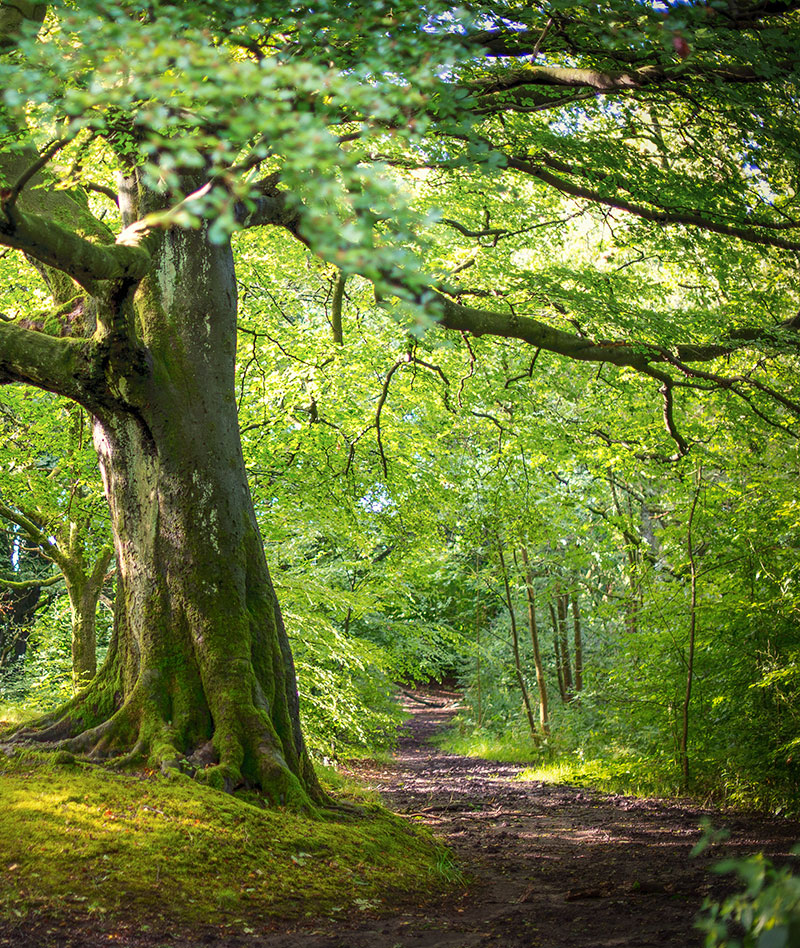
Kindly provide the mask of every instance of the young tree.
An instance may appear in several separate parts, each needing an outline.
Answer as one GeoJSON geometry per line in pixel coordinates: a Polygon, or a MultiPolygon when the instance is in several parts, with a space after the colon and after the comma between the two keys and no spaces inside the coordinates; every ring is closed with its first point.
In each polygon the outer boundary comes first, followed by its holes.
{"type": "MultiPolygon", "coordinates": [[[[18,541],[37,553],[42,564],[50,563],[58,572],[37,577],[39,583],[50,587],[63,580],[71,609],[73,682],[76,689],[86,684],[96,673],[96,611],[113,553],[107,528],[106,508],[91,442],[91,426],[81,407],[29,389],[14,393],[20,397],[7,400],[0,451],[1,479],[0,518],[13,526],[18,541]]],[[[20,577],[0,577],[0,585],[19,581],[20,577]]]]}
{"type": "MultiPolygon", "coordinates": [[[[779,280],[765,302],[742,290],[734,313],[698,289],[690,318],[670,312],[668,301],[634,303],[642,284],[601,266],[548,281],[506,288],[426,278],[410,248],[419,249],[430,223],[410,209],[385,171],[387,165],[485,174],[510,203],[509,220],[521,214],[521,204],[554,188],[566,200],[602,209],[623,238],[675,257],[697,255],[693,269],[715,268],[725,248],[752,245],[763,269],[795,259],[794,164],[781,153],[792,145],[798,23],[795,2],[689,4],[663,10],[612,0],[585,10],[563,0],[522,11],[379,2],[369,7],[332,0],[290,11],[272,2],[180,4],[139,0],[49,5],[0,2],[0,79],[4,152],[0,158],[0,242],[35,260],[57,305],[43,321],[0,322],[0,381],[36,385],[76,401],[89,410],[111,513],[119,580],[117,630],[106,665],[86,692],[47,725],[22,734],[93,753],[145,755],[168,766],[211,760],[203,776],[221,786],[246,780],[277,801],[321,798],[303,742],[292,659],[251,504],[239,437],[234,382],[237,287],[230,235],[236,228],[279,226],[349,275],[357,271],[375,282],[380,301],[398,295],[417,315],[462,333],[501,336],[580,360],[627,367],[659,384],[666,428],[680,456],[690,449],[675,416],[675,391],[686,385],[726,388],[783,428],[800,413],[797,401],[763,382],[760,359],[795,351],[798,325],[796,293],[779,280]],[[732,376],[696,367],[742,349],[757,353],[753,365],[732,376]],[[463,295],[497,296],[499,309],[464,306],[463,295]],[[109,202],[107,223],[93,209],[90,192],[109,202]],[[679,253],[687,228],[708,235],[679,253]],[[613,294],[627,288],[623,306],[613,294]]],[[[471,240],[501,241],[514,227],[477,226],[447,217],[442,224],[471,240]]],[[[531,234],[544,223],[533,212],[516,232],[531,234]]]]}

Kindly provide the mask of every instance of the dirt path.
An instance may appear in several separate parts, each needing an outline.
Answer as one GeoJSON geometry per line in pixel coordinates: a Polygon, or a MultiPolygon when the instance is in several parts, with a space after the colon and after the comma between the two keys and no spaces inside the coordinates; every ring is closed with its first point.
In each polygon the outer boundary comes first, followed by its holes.
{"type": "Polygon", "coordinates": [[[0,934],[0,943],[19,948],[98,948],[109,943],[133,948],[402,948],[651,948],[692,948],[702,942],[692,923],[706,894],[723,895],[725,881],[708,873],[708,865],[724,857],[762,850],[771,855],[785,855],[800,836],[800,824],[749,816],[721,814],[695,807],[595,793],[514,779],[521,768],[444,754],[427,742],[454,715],[459,695],[442,689],[428,689],[406,704],[414,714],[401,732],[398,752],[390,764],[362,763],[352,767],[357,776],[379,790],[387,805],[410,819],[422,819],[449,844],[472,879],[468,889],[442,902],[421,906],[411,901],[383,919],[362,913],[342,918],[270,925],[258,934],[208,932],[146,931],[134,924],[109,929],[82,918],[54,941],[46,919],[19,927],[9,941],[0,934]],[[703,815],[731,831],[730,841],[697,859],[689,859],[703,815]]]}
{"type": "Polygon", "coordinates": [[[697,807],[608,795],[513,779],[521,768],[443,754],[425,742],[453,716],[458,696],[452,692],[428,690],[419,696],[435,705],[407,702],[414,715],[402,732],[397,756],[391,765],[362,764],[353,771],[379,790],[388,806],[401,813],[420,815],[455,851],[476,880],[462,897],[443,905],[384,919],[342,921],[310,930],[278,933],[258,940],[259,948],[466,948],[481,946],[521,948],[684,948],[701,945],[701,937],[693,928],[693,920],[706,894],[723,895],[725,883],[708,872],[708,866],[721,858],[761,850],[773,855],[785,854],[800,837],[800,825],[757,817],[724,815],[697,807]],[[732,831],[729,842],[694,860],[688,855],[701,834],[697,828],[703,815],[732,831]]]}

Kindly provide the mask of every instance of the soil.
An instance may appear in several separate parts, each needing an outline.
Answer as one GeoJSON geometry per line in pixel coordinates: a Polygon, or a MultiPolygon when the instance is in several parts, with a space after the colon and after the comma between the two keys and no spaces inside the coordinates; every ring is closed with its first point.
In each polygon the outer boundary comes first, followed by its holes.
{"type": "Polygon", "coordinates": [[[206,945],[229,948],[472,948],[477,945],[528,948],[687,948],[702,945],[702,936],[692,925],[705,897],[723,898],[733,882],[711,873],[708,867],[723,858],[761,851],[781,862],[800,836],[800,824],[762,816],[715,811],[689,803],[627,797],[515,779],[522,768],[442,753],[428,743],[430,736],[446,725],[457,709],[458,693],[441,688],[421,690],[405,700],[412,716],[401,732],[397,754],[390,763],[362,762],[349,765],[352,773],[378,790],[387,806],[411,820],[422,820],[453,849],[470,882],[444,901],[421,905],[411,902],[389,915],[369,918],[369,911],[344,918],[276,924],[251,935],[228,933],[137,932],[134,925],[103,932],[78,924],[67,932],[40,927],[0,933],[0,945],[88,948],[111,944],[152,948],[206,945]],[[730,831],[730,838],[692,859],[689,853],[701,836],[699,824],[704,817],[730,831]]]}

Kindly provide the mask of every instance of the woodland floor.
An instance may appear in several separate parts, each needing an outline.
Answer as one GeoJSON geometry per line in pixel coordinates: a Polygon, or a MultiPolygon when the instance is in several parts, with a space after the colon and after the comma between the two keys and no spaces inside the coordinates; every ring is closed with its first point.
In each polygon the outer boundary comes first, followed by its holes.
{"type": "Polygon", "coordinates": [[[87,923],[57,936],[40,928],[0,934],[0,945],[97,948],[101,945],[186,948],[198,945],[237,948],[471,948],[478,945],[523,948],[685,948],[702,944],[692,923],[706,895],[721,898],[730,882],[709,872],[709,866],[722,858],[760,851],[780,859],[800,837],[799,824],[752,815],[727,813],[679,803],[625,797],[514,779],[521,767],[450,755],[433,748],[427,740],[454,715],[459,695],[443,689],[425,689],[406,703],[413,716],[402,730],[397,754],[390,763],[361,762],[352,766],[353,774],[378,790],[387,806],[411,819],[423,819],[453,850],[470,879],[468,887],[441,903],[401,906],[396,914],[377,918],[364,914],[278,926],[273,920],[267,929],[250,936],[218,933],[137,932],[135,923],[109,931],[91,931],[87,923]],[[699,823],[704,816],[730,831],[730,839],[691,860],[690,851],[700,836],[699,823]]]}

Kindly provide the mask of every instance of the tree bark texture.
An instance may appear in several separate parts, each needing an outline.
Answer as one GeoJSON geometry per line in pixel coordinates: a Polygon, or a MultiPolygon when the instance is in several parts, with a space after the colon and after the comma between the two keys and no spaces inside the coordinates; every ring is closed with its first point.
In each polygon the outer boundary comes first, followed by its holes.
{"type": "Polygon", "coordinates": [[[506,603],[509,614],[512,640],[512,646],[516,678],[521,692],[525,712],[530,732],[533,739],[538,741],[538,735],[529,695],[522,668],[519,646],[519,639],[515,613],[508,576],[508,571],[500,542],[498,540],[498,554],[504,586],[506,603]]]}
{"type": "Polygon", "coordinates": [[[578,594],[577,588],[571,595],[571,603],[573,626],[574,658],[575,674],[574,679],[575,691],[580,693],[583,689],[583,642],[581,621],[578,594]]]}
{"type": "Polygon", "coordinates": [[[574,695],[574,686],[568,638],[568,594],[562,593],[558,587],[556,593],[556,605],[558,634],[564,684],[565,701],[571,701],[574,695]]]}
{"type": "MultiPolygon", "coordinates": [[[[149,239],[150,266],[142,280],[131,281],[124,272],[92,300],[98,314],[97,328],[82,359],[59,366],[67,377],[43,386],[77,398],[94,416],[93,435],[111,515],[118,572],[117,627],[105,666],[91,685],[55,718],[20,736],[47,741],[62,741],[68,749],[98,757],[116,755],[193,772],[217,786],[228,788],[243,783],[260,788],[273,802],[303,805],[323,798],[302,738],[294,667],[285,629],[267,567],[246,476],[239,434],[234,382],[237,304],[235,271],[230,245],[210,242],[205,224],[196,230],[169,229],[149,239]]],[[[122,195],[121,205],[129,222],[153,210],[133,179],[122,195]]],[[[23,357],[11,371],[13,380],[26,381],[23,357]]]]}

